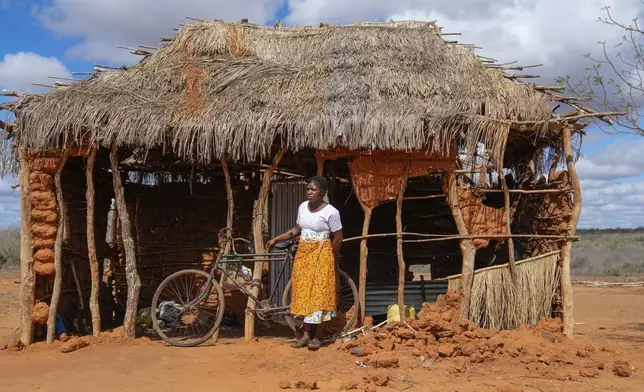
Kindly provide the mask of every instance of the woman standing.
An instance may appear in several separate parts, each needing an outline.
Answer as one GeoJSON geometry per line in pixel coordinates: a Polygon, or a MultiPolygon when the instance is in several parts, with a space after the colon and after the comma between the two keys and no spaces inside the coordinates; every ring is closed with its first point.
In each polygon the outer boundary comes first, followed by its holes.
{"type": "Polygon", "coordinates": [[[308,345],[309,349],[316,350],[322,345],[316,337],[316,330],[318,325],[330,320],[336,316],[336,285],[335,268],[343,237],[340,215],[337,209],[324,202],[323,198],[328,188],[328,183],[325,177],[316,176],[310,179],[307,186],[307,200],[299,206],[296,225],[290,230],[268,241],[266,247],[269,251],[278,242],[300,238],[294,261],[292,277],[292,296],[291,313],[295,316],[304,316],[304,332],[301,338],[295,342],[294,347],[304,347],[308,345]]]}

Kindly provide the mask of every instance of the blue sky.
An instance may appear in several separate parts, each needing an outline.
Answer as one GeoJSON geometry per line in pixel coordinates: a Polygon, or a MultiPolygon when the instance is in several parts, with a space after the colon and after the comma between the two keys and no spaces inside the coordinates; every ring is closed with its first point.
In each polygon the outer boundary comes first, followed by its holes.
{"type": "MultiPolygon", "coordinates": [[[[557,76],[570,75],[574,78],[580,76],[586,65],[583,54],[599,52],[597,41],[617,42],[621,34],[596,22],[604,6],[609,6],[616,17],[627,22],[643,12],[640,0],[427,0],[234,0],[0,0],[0,16],[3,39],[0,49],[0,88],[24,90],[31,92],[44,91],[30,83],[53,83],[47,76],[71,77],[71,71],[91,71],[94,63],[113,65],[133,64],[137,58],[115,46],[157,45],[159,37],[173,35],[172,28],[185,21],[184,16],[234,21],[245,17],[256,23],[273,24],[277,18],[287,25],[316,25],[323,21],[330,23],[349,23],[367,20],[408,19],[435,20],[448,32],[462,32],[461,42],[474,43],[484,48],[478,53],[504,61],[517,61],[522,64],[545,64],[539,70],[543,78],[538,82],[552,84],[557,76]]],[[[644,176],[640,173],[644,163],[644,137],[623,135],[609,136],[592,127],[582,149],[583,157],[578,166],[584,191],[584,204],[580,227],[631,227],[644,226],[644,176]]],[[[9,188],[14,179],[6,178],[0,185],[0,228],[19,223],[18,192],[9,188]]],[[[0,113],[0,119],[4,119],[6,113],[0,113]]]]}

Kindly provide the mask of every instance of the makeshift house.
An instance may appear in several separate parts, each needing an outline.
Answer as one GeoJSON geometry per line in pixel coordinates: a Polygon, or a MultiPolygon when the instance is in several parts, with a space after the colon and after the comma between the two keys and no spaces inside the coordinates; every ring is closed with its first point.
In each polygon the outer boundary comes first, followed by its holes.
{"type": "MultiPolygon", "coordinates": [[[[58,79],[47,94],[3,93],[17,98],[1,106],[15,115],[15,122],[2,125],[6,138],[4,154],[13,154],[21,192],[22,224],[21,275],[21,340],[31,344],[39,322],[53,327],[56,315],[87,322],[93,332],[124,322],[126,333],[133,336],[137,309],[148,306],[157,284],[168,275],[183,268],[208,268],[219,251],[218,231],[232,226],[235,236],[249,239],[253,245],[237,252],[262,251],[267,236],[293,224],[296,205],[303,201],[302,184],[311,174],[325,174],[331,181],[330,202],[340,209],[344,225],[343,266],[359,286],[361,321],[366,316],[368,285],[396,285],[398,304],[405,304],[405,283],[414,279],[409,265],[431,265],[431,277],[462,291],[461,316],[486,326],[508,329],[535,322],[554,313],[562,314],[567,335],[573,332],[569,255],[581,206],[581,195],[574,160],[583,132],[582,119],[602,116],[559,94],[563,88],[525,82],[519,67],[477,55],[475,46],[458,43],[433,22],[396,22],[295,28],[259,26],[246,22],[198,21],[181,27],[175,37],[162,39],[161,47],[126,48],[143,59],[132,67],[113,68],[97,65],[85,80],[58,79]]],[[[247,300],[229,291],[227,303],[243,316],[247,300]]],[[[254,277],[270,284],[261,262],[254,266],[254,277]]],[[[246,316],[246,337],[253,337],[253,313],[246,316]]]]}

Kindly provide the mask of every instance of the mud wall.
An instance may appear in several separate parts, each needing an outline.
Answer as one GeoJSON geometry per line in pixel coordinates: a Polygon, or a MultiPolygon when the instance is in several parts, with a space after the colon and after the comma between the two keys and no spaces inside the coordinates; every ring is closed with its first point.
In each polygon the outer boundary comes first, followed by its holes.
{"type": "MultiPolygon", "coordinates": [[[[548,193],[528,195],[522,195],[517,201],[516,216],[512,232],[528,234],[566,235],[572,214],[572,194],[568,192],[561,193],[548,193]]],[[[557,239],[520,239],[524,257],[530,257],[561,249],[563,242],[557,239]]],[[[568,173],[565,171],[556,173],[549,184],[537,183],[532,188],[545,189],[559,189],[565,191],[569,189],[568,173]]]]}
{"type": "Polygon", "coordinates": [[[42,327],[47,324],[49,308],[49,298],[46,297],[51,294],[55,272],[54,263],[54,244],[58,229],[58,223],[57,202],[54,183],[54,176],[59,166],[62,154],[58,151],[38,151],[32,150],[28,152],[29,168],[30,201],[32,205],[31,216],[32,245],[34,265],[33,270],[36,277],[35,288],[36,305],[32,314],[32,319],[36,325],[35,332],[36,337],[42,335],[42,327]]]}
{"type": "MultiPolygon", "coordinates": [[[[72,331],[83,332],[88,328],[89,319],[88,302],[91,282],[87,252],[86,225],[86,191],[85,166],[81,151],[74,149],[61,174],[62,193],[68,210],[65,217],[58,216],[58,210],[54,177],[61,162],[62,152],[58,150],[32,152],[29,163],[32,211],[31,215],[32,243],[34,254],[34,272],[36,276],[35,296],[37,305],[34,310],[33,319],[37,326],[35,333],[37,339],[41,337],[48,319],[48,314],[55,274],[54,259],[54,246],[60,218],[65,220],[62,255],[62,288],[57,314],[61,316],[72,331]]],[[[97,253],[100,260],[104,251],[104,241],[100,241],[105,235],[107,213],[112,196],[109,185],[99,181],[96,187],[96,204],[95,219],[97,238],[97,253]]]]}
{"type": "MultiPolygon", "coordinates": [[[[458,189],[459,202],[465,223],[470,234],[507,235],[507,220],[504,208],[497,208],[488,206],[483,203],[484,197],[475,195],[470,189],[458,189]]],[[[486,248],[490,245],[490,239],[474,239],[473,241],[477,249],[486,248]]]]}

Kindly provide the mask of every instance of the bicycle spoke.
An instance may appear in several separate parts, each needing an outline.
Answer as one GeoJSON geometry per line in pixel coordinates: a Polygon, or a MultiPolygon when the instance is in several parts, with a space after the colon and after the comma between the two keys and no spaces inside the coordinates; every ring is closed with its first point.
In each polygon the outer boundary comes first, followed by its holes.
{"type": "Polygon", "coordinates": [[[211,282],[209,274],[198,270],[187,270],[173,275],[164,281],[155,296],[154,305],[160,321],[155,322],[155,328],[164,340],[176,345],[189,346],[199,344],[212,335],[220,323],[223,316],[223,293],[215,282],[211,282]],[[212,294],[217,294],[217,302],[212,302],[212,294]]]}

